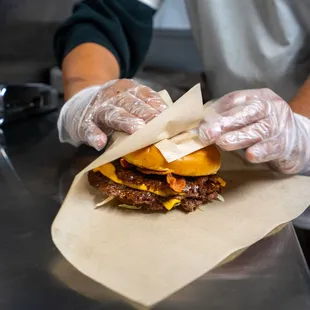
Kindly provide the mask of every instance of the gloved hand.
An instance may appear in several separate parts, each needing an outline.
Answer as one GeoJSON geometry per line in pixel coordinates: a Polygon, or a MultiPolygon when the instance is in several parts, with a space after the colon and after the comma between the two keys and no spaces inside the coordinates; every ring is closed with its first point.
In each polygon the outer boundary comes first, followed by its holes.
{"type": "Polygon", "coordinates": [[[58,121],[59,138],[61,142],[67,142],[76,146],[85,143],[99,150],[103,149],[107,142],[107,137],[115,130],[122,131],[131,134],[142,127],[148,122],[161,113],[167,106],[158,94],[148,87],[139,84],[132,80],[123,79],[108,82],[102,86],[95,86],[84,89],[72,97],[62,108],[58,121]]]}
{"type": "Polygon", "coordinates": [[[200,138],[205,145],[215,143],[224,150],[231,151],[241,149],[245,149],[246,158],[251,162],[256,163],[269,162],[274,169],[286,174],[305,173],[310,172],[310,120],[300,115],[293,113],[288,104],[280,97],[269,89],[258,89],[256,90],[246,90],[233,92],[215,101],[212,106],[216,113],[215,115],[207,116],[200,126],[199,129],[200,138]]]}

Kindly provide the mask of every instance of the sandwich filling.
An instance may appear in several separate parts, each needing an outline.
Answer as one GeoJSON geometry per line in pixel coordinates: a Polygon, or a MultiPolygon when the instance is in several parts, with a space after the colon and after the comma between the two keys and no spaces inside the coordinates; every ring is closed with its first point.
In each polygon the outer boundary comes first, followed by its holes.
{"type": "Polygon", "coordinates": [[[122,159],[114,162],[103,165],[89,172],[88,177],[90,185],[98,189],[104,194],[117,198],[121,203],[132,206],[136,206],[139,209],[153,211],[165,211],[174,208],[178,208],[188,212],[193,211],[206,202],[219,198],[222,189],[225,185],[225,181],[216,175],[212,175],[195,177],[186,177],[180,176],[167,172],[160,172],[138,168],[130,164],[126,160],[122,159]]]}

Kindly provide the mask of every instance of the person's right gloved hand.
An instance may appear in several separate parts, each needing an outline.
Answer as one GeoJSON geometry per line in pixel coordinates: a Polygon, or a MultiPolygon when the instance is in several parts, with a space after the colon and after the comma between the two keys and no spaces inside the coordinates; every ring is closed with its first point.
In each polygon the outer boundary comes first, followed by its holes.
{"type": "Polygon", "coordinates": [[[309,175],[310,171],[310,149],[309,145],[310,137],[310,119],[300,115],[293,113],[289,105],[278,95],[269,89],[254,89],[250,90],[242,90],[233,92],[222,97],[215,101],[211,106],[215,113],[207,115],[199,128],[200,139],[205,145],[216,144],[225,151],[245,150],[246,158],[253,163],[261,163],[268,162],[272,168],[282,173],[289,174],[295,174],[300,173],[309,175]]]}
{"type": "Polygon", "coordinates": [[[146,86],[141,85],[132,80],[123,79],[108,82],[102,86],[95,86],[87,88],[79,92],[66,102],[61,111],[58,121],[59,138],[61,142],[67,142],[76,146],[84,143],[89,145],[98,150],[102,150],[107,143],[108,136],[115,130],[122,131],[131,134],[142,127],[148,122],[161,113],[167,106],[158,93],[146,86]]]}

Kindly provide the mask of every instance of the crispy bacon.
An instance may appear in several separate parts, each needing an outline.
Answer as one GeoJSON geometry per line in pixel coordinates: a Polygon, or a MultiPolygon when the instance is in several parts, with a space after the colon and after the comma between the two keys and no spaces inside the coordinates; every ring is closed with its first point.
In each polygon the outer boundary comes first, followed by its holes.
{"type": "Polygon", "coordinates": [[[142,168],[136,167],[133,165],[129,163],[123,158],[121,158],[120,161],[121,166],[124,168],[135,168],[142,173],[146,174],[161,175],[165,175],[169,173],[169,171],[158,171],[142,168]]]}
{"type": "Polygon", "coordinates": [[[124,158],[121,158],[120,161],[120,163],[123,168],[127,168],[131,166],[124,158]]]}
{"type": "Polygon", "coordinates": [[[171,174],[167,174],[166,178],[167,182],[172,189],[176,192],[181,193],[185,187],[186,185],[186,181],[184,177],[176,177],[171,174]]]}

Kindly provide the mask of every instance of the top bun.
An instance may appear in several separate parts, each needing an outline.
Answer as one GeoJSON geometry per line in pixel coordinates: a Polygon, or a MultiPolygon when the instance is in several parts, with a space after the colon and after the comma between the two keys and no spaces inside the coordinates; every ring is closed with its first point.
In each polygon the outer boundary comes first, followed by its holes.
{"type": "Polygon", "coordinates": [[[209,175],[217,173],[221,165],[220,154],[214,144],[194,152],[170,163],[168,163],[159,150],[153,145],[148,147],[147,147],[129,154],[123,157],[127,162],[140,168],[161,172],[172,173],[182,176],[190,176],[192,177],[209,175]]]}

